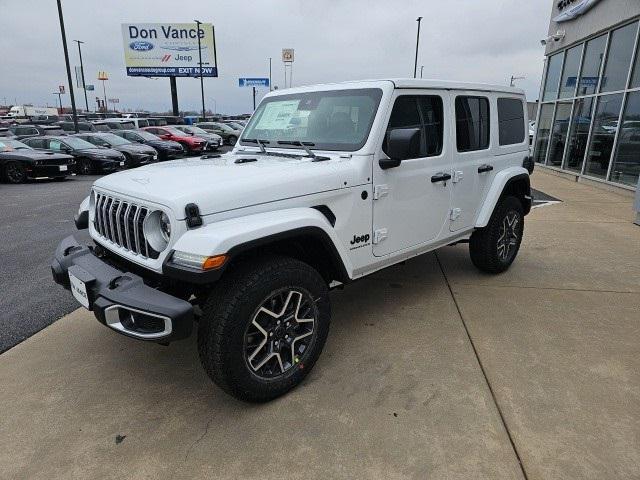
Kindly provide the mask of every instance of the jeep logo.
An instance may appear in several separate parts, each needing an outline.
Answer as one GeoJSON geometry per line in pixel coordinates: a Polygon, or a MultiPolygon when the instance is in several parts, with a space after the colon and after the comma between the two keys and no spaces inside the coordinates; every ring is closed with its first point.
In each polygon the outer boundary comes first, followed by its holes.
{"type": "Polygon", "coordinates": [[[359,235],[361,236],[354,235],[353,239],[351,240],[350,244],[353,245],[364,242],[364,243],[368,242],[370,238],[370,234],[366,234],[364,235],[359,235]]]}

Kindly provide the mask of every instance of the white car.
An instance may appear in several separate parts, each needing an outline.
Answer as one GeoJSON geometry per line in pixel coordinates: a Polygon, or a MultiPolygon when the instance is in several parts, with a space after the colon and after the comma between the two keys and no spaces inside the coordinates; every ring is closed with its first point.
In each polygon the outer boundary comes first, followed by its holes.
{"type": "Polygon", "coordinates": [[[235,397],[251,401],[268,401],[299,385],[318,359],[328,334],[331,314],[329,290],[428,251],[459,242],[469,242],[471,261],[484,272],[498,273],[507,269],[515,259],[523,237],[524,217],[531,209],[529,171],[534,167],[528,151],[526,100],[522,91],[509,87],[414,79],[395,79],[312,86],[271,92],[263,99],[231,153],[154,164],[97,179],[75,218],[78,228],[88,228],[96,247],[90,248],[69,237],[58,246],[52,266],[54,280],[70,289],[76,299],[110,329],[137,339],[165,343],[190,336],[196,314],[199,355],[204,368],[216,384],[235,397]]]}

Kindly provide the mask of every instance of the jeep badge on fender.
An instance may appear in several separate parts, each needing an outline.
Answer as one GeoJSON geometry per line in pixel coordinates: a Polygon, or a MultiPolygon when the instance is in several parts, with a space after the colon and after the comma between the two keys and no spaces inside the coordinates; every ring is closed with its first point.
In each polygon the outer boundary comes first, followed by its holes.
{"type": "MultiPolygon", "coordinates": [[[[239,399],[258,402],[272,400],[300,384],[318,360],[328,335],[330,320],[330,289],[444,245],[468,241],[471,260],[478,269],[495,274],[507,270],[517,256],[524,232],[524,219],[532,207],[528,163],[527,108],[523,91],[512,87],[416,79],[392,79],[292,88],[267,93],[230,152],[220,156],[169,161],[112,174],[96,180],[78,212],[95,245],[82,245],[72,236],[60,242],[51,267],[55,281],[64,286],[108,328],[137,340],[166,343],[186,338],[196,329],[199,358],[207,374],[218,386],[239,399]],[[477,132],[477,122],[487,127],[477,132]],[[418,120],[410,112],[421,112],[418,120]]],[[[152,48],[146,39],[141,35],[134,47],[141,50],[152,48]]]]}

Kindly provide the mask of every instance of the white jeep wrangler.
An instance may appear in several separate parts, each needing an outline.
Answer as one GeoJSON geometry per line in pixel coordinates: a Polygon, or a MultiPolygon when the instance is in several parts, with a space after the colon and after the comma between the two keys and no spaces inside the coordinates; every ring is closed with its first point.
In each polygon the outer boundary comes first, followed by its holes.
{"type": "Polygon", "coordinates": [[[507,87],[412,79],[355,82],[288,89],[270,93],[261,102],[232,152],[154,164],[97,179],[76,218],[78,228],[88,228],[96,246],[82,246],[71,236],[60,242],[52,266],[53,278],[65,287],[106,326],[133,338],[164,343],[190,336],[194,316],[198,321],[198,345],[201,362],[214,382],[236,398],[264,402],[283,394],[303,380],[320,355],[328,333],[331,313],[328,290],[439,247],[468,241],[472,263],[484,272],[497,273],[507,270],[517,254],[523,236],[523,221],[531,206],[526,102],[522,91],[507,87]]]}

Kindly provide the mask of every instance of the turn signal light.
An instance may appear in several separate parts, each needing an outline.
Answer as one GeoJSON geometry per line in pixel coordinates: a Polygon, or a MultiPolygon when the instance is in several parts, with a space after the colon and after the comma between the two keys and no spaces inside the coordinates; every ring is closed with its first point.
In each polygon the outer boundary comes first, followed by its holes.
{"type": "Polygon", "coordinates": [[[227,255],[217,255],[215,256],[211,256],[206,258],[202,265],[202,270],[208,270],[220,268],[227,260],[227,255]]]}

